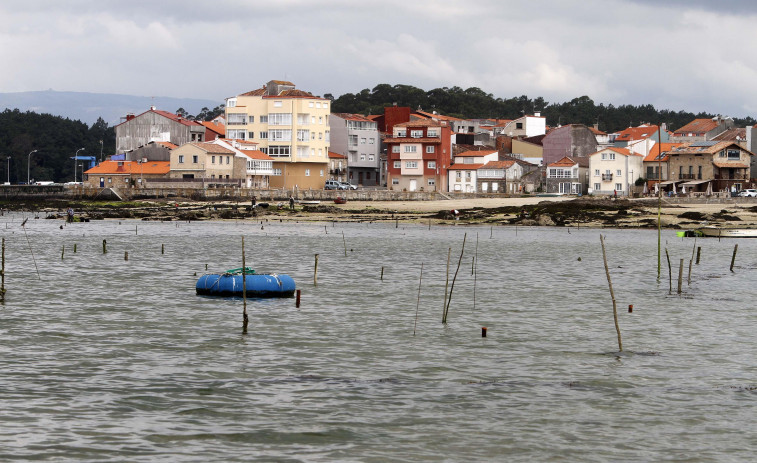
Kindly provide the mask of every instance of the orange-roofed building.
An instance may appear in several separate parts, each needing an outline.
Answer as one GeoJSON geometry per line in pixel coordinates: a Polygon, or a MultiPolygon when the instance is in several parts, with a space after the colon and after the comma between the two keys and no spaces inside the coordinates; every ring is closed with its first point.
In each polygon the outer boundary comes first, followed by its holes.
{"type": "Polygon", "coordinates": [[[630,195],[636,180],[643,177],[643,161],[644,157],[640,154],[624,148],[608,147],[589,155],[589,184],[588,193],[593,194],[625,196],[630,195]]]}
{"type": "Polygon", "coordinates": [[[546,176],[546,193],[552,193],[578,195],[582,195],[588,189],[588,180],[589,158],[580,158],[574,159],[567,156],[555,162],[547,165],[546,176]]]}
{"type": "Polygon", "coordinates": [[[452,164],[449,169],[449,191],[454,192],[474,193],[479,191],[478,178],[478,169],[489,162],[497,161],[499,154],[497,150],[470,150],[455,155],[452,164]]]}
{"type": "Polygon", "coordinates": [[[206,128],[204,140],[211,141],[217,138],[225,138],[225,125],[219,121],[216,120],[212,121],[203,121],[199,122],[206,128]]]}
{"type": "Polygon", "coordinates": [[[512,194],[521,192],[520,180],[524,172],[523,166],[515,160],[495,161],[490,161],[478,168],[476,174],[477,186],[476,191],[482,193],[507,193],[512,194]]]}
{"type": "Polygon", "coordinates": [[[348,157],[344,155],[330,151],[328,154],[329,158],[329,179],[336,180],[342,182],[347,181],[348,161],[348,157]]]}
{"type": "Polygon", "coordinates": [[[643,176],[648,182],[649,187],[658,181],[664,181],[668,180],[668,163],[669,159],[668,152],[683,144],[680,143],[667,143],[663,142],[662,144],[655,143],[645,157],[643,163],[645,173],[643,176]]]}
{"type": "Polygon", "coordinates": [[[84,178],[83,185],[87,187],[98,188],[136,188],[143,187],[147,181],[167,178],[170,170],[170,166],[168,161],[149,161],[145,162],[129,161],[105,161],[92,168],[84,172],[84,178]]]}
{"type": "Polygon", "coordinates": [[[704,191],[704,185],[708,182],[712,182],[712,191],[736,191],[750,187],[751,165],[754,154],[743,148],[737,143],[730,141],[717,142],[709,141],[703,141],[684,144],[667,151],[670,176],[669,181],[689,186],[689,192],[692,188],[704,191]]]}

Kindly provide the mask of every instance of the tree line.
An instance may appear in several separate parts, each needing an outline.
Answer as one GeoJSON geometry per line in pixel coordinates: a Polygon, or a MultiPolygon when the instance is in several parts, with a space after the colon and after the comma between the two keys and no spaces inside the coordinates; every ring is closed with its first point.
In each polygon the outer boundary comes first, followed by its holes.
{"type": "MultiPolygon", "coordinates": [[[[39,114],[32,112],[7,109],[0,114],[0,161],[3,167],[0,176],[1,182],[22,183],[27,182],[27,171],[30,178],[39,181],[69,182],[74,180],[75,161],[71,159],[78,151],[80,156],[96,156],[98,163],[101,158],[115,152],[115,130],[100,117],[91,127],[80,121],[47,114],[39,114]]],[[[84,171],[88,166],[86,162],[79,160],[76,164],[77,171],[76,175],[77,181],[81,181],[81,169],[78,164],[84,164],[84,171]]]]}
{"type": "MultiPolygon", "coordinates": [[[[694,113],[685,111],[659,110],[652,105],[614,105],[596,104],[589,96],[582,96],[563,103],[550,103],[542,97],[530,98],[526,95],[508,98],[499,98],[476,87],[465,89],[456,86],[438,88],[427,91],[408,85],[379,84],[372,89],[364,89],[357,93],[346,93],[335,99],[331,93],[324,96],[333,100],[331,111],[366,115],[383,113],[383,108],[395,104],[429,112],[436,111],[441,114],[466,119],[514,119],[539,112],[546,118],[547,125],[554,126],[576,123],[592,126],[597,123],[599,130],[611,133],[644,123],[658,124],[666,123],[669,130],[675,130],[697,118],[711,118],[717,115],[704,112],[694,113]]],[[[745,118],[733,118],[737,127],[754,125],[757,121],[750,116],[745,118]]]]}

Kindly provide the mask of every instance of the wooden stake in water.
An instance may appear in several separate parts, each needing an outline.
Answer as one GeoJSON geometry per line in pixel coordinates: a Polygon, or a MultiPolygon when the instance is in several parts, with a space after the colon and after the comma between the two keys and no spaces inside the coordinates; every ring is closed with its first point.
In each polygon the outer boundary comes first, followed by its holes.
{"type": "Polygon", "coordinates": [[[343,238],[344,250],[345,257],[347,257],[347,253],[346,242],[345,238],[344,231],[342,231],[343,238]]]}
{"type": "Polygon", "coordinates": [[[603,236],[600,233],[600,239],[602,248],[604,264],[606,272],[606,276],[608,281],[609,288],[612,301],[614,321],[617,334],[618,341],[619,351],[623,351],[622,345],[621,332],[620,332],[617,314],[617,304],[615,298],[608,266],[607,261],[605,248],[603,236]]]}
{"type": "Polygon", "coordinates": [[[694,254],[696,249],[696,239],[695,237],[694,245],[692,249],[692,256],[689,263],[689,269],[688,274],[687,285],[690,286],[691,280],[692,267],[694,258],[694,254]]]}
{"type": "Polygon", "coordinates": [[[477,232],[476,246],[475,248],[474,259],[475,265],[473,274],[474,278],[473,299],[473,308],[475,311],[476,303],[476,293],[477,271],[477,264],[478,262],[477,257],[478,241],[479,237],[477,232]]]}
{"type": "Polygon", "coordinates": [[[672,270],[671,266],[670,257],[667,248],[665,248],[665,250],[669,271],[669,294],[672,294],[672,270]]]}
{"type": "Polygon", "coordinates": [[[455,282],[459,271],[462,259],[464,253],[464,249],[467,236],[467,233],[465,233],[460,256],[455,274],[453,278],[452,284],[450,287],[449,295],[447,301],[447,302],[443,316],[443,323],[446,323],[448,313],[455,282]]]}
{"type": "Polygon", "coordinates": [[[39,281],[41,279],[35,257],[34,258],[33,250],[30,243],[27,232],[26,233],[25,225],[29,218],[25,218],[21,225],[24,231],[24,232],[27,242],[35,267],[38,277],[39,281]]]}
{"type": "Polygon", "coordinates": [[[383,281],[384,269],[383,265],[381,268],[381,271],[380,280],[383,281]]]}
{"type": "Polygon", "coordinates": [[[318,266],[319,254],[315,254],[315,258],[314,275],[314,286],[317,286],[317,278],[318,266]]]}
{"type": "Polygon", "coordinates": [[[103,238],[102,246],[102,250],[103,254],[107,253],[106,242],[105,238],[104,240],[103,238]]]}
{"type": "Polygon", "coordinates": [[[77,245],[78,244],[74,243],[73,252],[76,253],[77,251],[77,245]]]}
{"type": "Polygon", "coordinates": [[[735,262],[738,246],[738,244],[736,244],[734,248],[734,249],[730,266],[730,271],[733,272],[733,269],[735,262]]]}
{"type": "Polygon", "coordinates": [[[682,289],[683,270],[684,268],[684,259],[680,259],[680,262],[678,280],[677,293],[681,295],[682,289]]]}
{"type": "Polygon", "coordinates": [[[419,305],[421,291],[422,279],[423,266],[423,262],[422,261],[419,280],[419,286],[417,300],[416,311],[413,336],[417,335],[416,334],[417,321],[418,317],[419,305]]]}
{"type": "Polygon", "coordinates": [[[64,259],[65,245],[62,245],[61,258],[62,261],[64,259]]]}
{"type": "Polygon", "coordinates": [[[443,318],[442,322],[445,323],[446,306],[447,300],[449,280],[449,267],[451,255],[451,248],[452,247],[448,248],[448,256],[446,268],[446,275],[445,290],[443,304],[443,318]]]}
{"type": "Polygon", "coordinates": [[[161,246],[161,254],[164,254],[164,249],[165,245],[163,243],[161,246]]]}
{"type": "Polygon", "coordinates": [[[699,246],[700,247],[697,247],[696,263],[698,266],[700,262],[701,250],[701,246],[699,246]]]}
{"type": "Polygon", "coordinates": [[[242,238],[242,284],[243,306],[243,334],[247,334],[248,321],[248,317],[246,305],[247,305],[246,296],[246,266],[244,244],[244,235],[242,238]]]}
{"type": "Polygon", "coordinates": [[[128,261],[128,251],[125,251],[124,256],[124,260],[127,261],[128,261]]]}
{"type": "Polygon", "coordinates": [[[4,301],[4,297],[6,292],[5,285],[5,236],[2,239],[2,266],[0,269],[0,300],[4,301]]]}

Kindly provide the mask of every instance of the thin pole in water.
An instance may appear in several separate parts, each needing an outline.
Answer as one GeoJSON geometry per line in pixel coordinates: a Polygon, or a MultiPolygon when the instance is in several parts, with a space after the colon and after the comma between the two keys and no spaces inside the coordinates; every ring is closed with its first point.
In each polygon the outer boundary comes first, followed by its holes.
{"type": "Polygon", "coordinates": [[[617,314],[617,306],[615,298],[608,266],[607,261],[605,248],[604,243],[604,238],[600,233],[600,239],[602,248],[604,264],[613,306],[613,313],[615,326],[617,334],[619,350],[621,353],[623,350],[622,345],[621,332],[620,332],[617,314]]]}
{"type": "Polygon", "coordinates": [[[244,236],[242,236],[242,284],[243,306],[243,334],[247,334],[248,322],[247,304],[246,295],[246,266],[244,244],[244,236]]]}
{"type": "Polygon", "coordinates": [[[736,244],[734,248],[730,267],[730,271],[733,272],[733,269],[735,262],[738,246],[738,244],[736,244]]]}
{"type": "Polygon", "coordinates": [[[422,281],[423,266],[423,262],[422,261],[419,280],[419,286],[417,300],[416,311],[413,336],[417,335],[416,334],[417,321],[418,317],[419,305],[421,289],[422,281]]]}
{"type": "Polygon", "coordinates": [[[683,268],[684,270],[684,259],[680,259],[679,272],[678,279],[677,294],[681,294],[682,290],[683,268]]]}
{"type": "Polygon", "coordinates": [[[35,257],[34,258],[33,250],[30,243],[27,232],[26,233],[25,225],[29,218],[25,218],[21,225],[24,231],[24,232],[27,242],[35,267],[38,277],[39,281],[41,279],[35,257]]]}
{"type": "Polygon", "coordinates": [[[346,242],[345,238],[344,231],[342,231],[343,238],[344,250],[345,257],[347,257],[347,253],[346,242]]]}
{"type": "Polygon", "coordinates": [[[2,266],[0,270],[0,300],[4,301],[4,297],[6,292],[5,285],[5,237],[2,237],[2,266]]]}
{"type": "Polygon", "coordinates": [[[450,290],[443,318],[443,323],[447,324],[446,323],[448,313],[455,282],[459,271],[462,259],[464,253],[464,249],[467,236],[467,233],[465,233],[460,256],[455,274],[453,278],[452,285],[450,286],[450,290]]]}
{"type": "Polygon", "coordinates": [[[315,254],[314,276],[314,286],[317,286],[317,276],[318,268],[319,254],[315,254]]]}
{"type": "Polygon", "coordinates": [[[445,323],[446,321],[446,307],[448,290],[449,280],[449,268],[451,253],[451,246],[448,250],[448,256],[446,268],[446,275],[445,290],[443,304],[443,317],[442,322],[445,323]]]}
{"type": "Polygon", "coordinates": [[[666,247],[665,250],[669,271],[669,294],[672,294],[672,271],[669,254],[669,253],[666,247]]]}
{"type": "Polygon", "coordinates": [[[476,303],[476,294],[477,272],[477,262],[478,264],[477,255],[478,243],[479,237],[477,232],[476,244],[474,258],[475,265],[473,274],[474,278],[473,299],[473,308],[475,311],[476,303]]]}

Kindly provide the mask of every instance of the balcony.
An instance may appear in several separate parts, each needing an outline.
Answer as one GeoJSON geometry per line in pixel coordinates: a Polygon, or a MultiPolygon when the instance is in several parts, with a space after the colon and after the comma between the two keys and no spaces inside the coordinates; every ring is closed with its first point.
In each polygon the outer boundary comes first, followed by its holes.
{"type": "Polygon", "coordinates": [[[612,181],[613,179],[613,174],[609,173],[611,174],[602,174],[601,177],[602,181],[612,181]]]}

